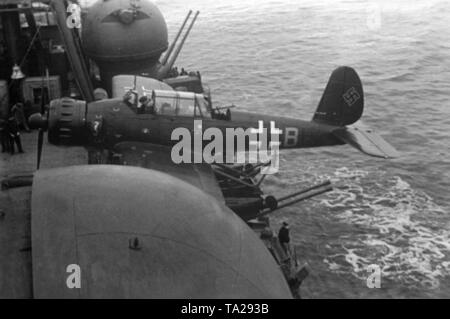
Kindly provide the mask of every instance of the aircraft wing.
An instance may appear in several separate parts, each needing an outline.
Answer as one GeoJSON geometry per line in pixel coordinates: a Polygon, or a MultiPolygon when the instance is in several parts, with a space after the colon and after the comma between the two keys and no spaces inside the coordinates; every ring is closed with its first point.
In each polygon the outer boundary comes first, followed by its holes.
{"type": "MultiPolygon", "coordinates": [[[[15,287],[29,288],[34,298],[133,298],[158,299],[165,298],[180,299],[233,298],[238,299],[291,298],[289,287],[277,263],[263,243],[241,218],[196,187],[159,171],[135,167],[116,165],[81,165],[37,171],[34,176],[31,194],[31,213],[17,215],[21,206],[30,207],[30,201],[17,203],[5,220],[0,220],[0,256],[14,260],[0,263],[0,270],[5,270],[0,279],[1,286],[0,295],[4,295],[3,288],[10,292],[27,296],[28,290],[13,291],[15,287]]],[[[135,154],[149,149],[130,145],[137,148],[131,152],[124,150],[123,156],[130,160],[140,158],[135,154]]]]}
{"type": "Polygon", "coordinates": [[[179,164],[175,164],[171,158],[171,147],[147,143],[137,142],[122,142],[115,145],[114,150],[121,164],[152,169],[163,172],[178,178],[193,185],[202,190],[206,193],[214,197],[219,203],[226,203],[224,198],[213,171],[210,165],[205,163],[199,164],[189,164],[185,163],[179,164]]]}

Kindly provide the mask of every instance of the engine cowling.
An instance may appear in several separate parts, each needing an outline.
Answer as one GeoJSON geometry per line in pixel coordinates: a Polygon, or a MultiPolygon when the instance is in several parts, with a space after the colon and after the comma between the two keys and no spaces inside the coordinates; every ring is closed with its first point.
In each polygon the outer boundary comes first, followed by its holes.
{"type": "Polygon", "coordinates": [[[85,127],[86,121],[86,102],[81,100],[76,100],[69,98],[63,98],[51,101],[48,112],[48,139],[50,143],[57,145],[81,145],[85,143],[87,139],[87,131],[85,127]]]}

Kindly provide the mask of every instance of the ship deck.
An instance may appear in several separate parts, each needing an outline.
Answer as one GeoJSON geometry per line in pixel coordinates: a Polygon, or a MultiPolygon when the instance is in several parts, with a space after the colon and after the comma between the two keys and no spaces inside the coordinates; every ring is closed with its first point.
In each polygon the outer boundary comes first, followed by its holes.
{"type": "MultiPolygon", "coordinates": [[[[0,274],[8,274],[8,276],[0,276],[0,298],[29,298],[33,296],[31,289],[32,285],[31,264],[30,212],[31,202],[31,186],[0,190],[0,259],[4,262],[0,263],[0,274]]],[[[25,153],[16,153],[12,156],[8,153],[0,153],[0,180],[12,175],[29,175],[35,172],[37,159],[37,144],[38,134],[36,130],[29,133],[21,133],[22,143],[25,153]]],[[[50,168],[87,163],[87,151],[80,147],[58,147],[48,144],[45,137],[41,164],[41,168],[50,168]]]]}
{"type": "MultiPolygon", "coordinates": [[[[38,134],[37,130],[34,130],[29,133],[21,132],[21,137],[23,148],[26,153],[15,153],[13,156],[8,153],[0,153],[0,179],[11,175],[32,173],[36,170],[37,156],[37,142],[38,134]]],[[[51,168],[74,165],[87,164],[88,162],[88,153],[83,147],[71,147],[55,146],[48,143],[46,135],[45,134],[41,163],[41,168],[51,168]]]]}

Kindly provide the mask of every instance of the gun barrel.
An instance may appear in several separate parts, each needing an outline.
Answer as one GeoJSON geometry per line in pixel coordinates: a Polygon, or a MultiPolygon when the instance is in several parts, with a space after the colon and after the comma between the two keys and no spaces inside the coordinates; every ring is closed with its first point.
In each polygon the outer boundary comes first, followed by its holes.
{"type": "Polygon", "coordinates": [[[181,41],[171,56],[169,60],[162,68],[159,75],[159,78],[163,78],[166,77],[169,72],[172,68],[184,44],[196,20],[200,12],[198,11],[197,11],[188,28],[181,41]]]}
{"type": "Polygon", "coordinates": [[[192,10],[190,10],[187,15],[175,38],[171,44],[168,50],[164,56],[161,62],[162,65],[165,65],[167,62],[178,40],[181,34],[184,29],[186,24],[192,13],[192,10]]]}
{"type": "Polygon", "coordinates": [[[294,204],[316,196],[333,190],[334,189],[330,186],[325,186],[325,187],[318,189],[313,192],[307,193],[293,200],[283,204],[279,206],[274,210],[276,210],[289,206],[293,205],[294,204]]]}
{"type": "MultiPolygon", "coordinates": [[[[302,192],[304,193],[299,194],[302,195],[292,200],[277,206],[273,209],[267,208],[260,213],[257,217],[261,217],[270,214],[279,209],[290,206],[297,203],[333,190],[332,186],[328,183],[322,183],[324,184],[314,186],[307,191],[302,192]]],[[[299,195],[298,193],[297,191],[296,195],[292,194],[288,196],[285,196],[284,200],[287,198],[292,198],[299,195]]],[[[279,199],[278,202],[280,201],[279,199]]]]}
{"type": "Polygon", "coordinates": [[[322,187],[325,186],[331,185],[331,182],[328,180],[320,184],[316,185],[313,186],[285,196],[278,198],[278,202],[295,197],[299,195],[322,187]]]}

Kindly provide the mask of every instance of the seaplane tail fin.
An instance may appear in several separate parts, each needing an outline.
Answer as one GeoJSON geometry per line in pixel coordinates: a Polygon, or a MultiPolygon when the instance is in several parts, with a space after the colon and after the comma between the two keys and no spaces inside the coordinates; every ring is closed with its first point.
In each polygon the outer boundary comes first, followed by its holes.
{"type": "Polygon", "coordinates": [[[342,66],[333,71],[312,120],[315,122],[337,126],[343,126],[352,124],[359,120],[363,112],[364,106],[364,97],[362,84],[358,75],[354,69],[350,67],[342,66]]]}
{"type": "Polygon", "coordinates": [[[339,139],[344,142],[356,148],[362,152],[369,155],[377,157],[388,158],[395,158],[400,156],[396,149],[392,146],[379,135],[371,130],[372,129],[351,126],[353,127],[343,127],[335,129],[332,133],[339,139]]]}
{"type": "Polygon", "coordinates": [[[387,142],[379,135],[368,128],[357,126],[345,127],[358,121],[363,113],[364,105],[364,97],[362,84],[358,75],[354,69],[346,66],[342,66],[333,71],[312,120],[315,122],[337,127],[332,132],[339,140],[352,146],[369,155],[384,158],[394,158],[399,156],[399,153],[387,142]]]}

